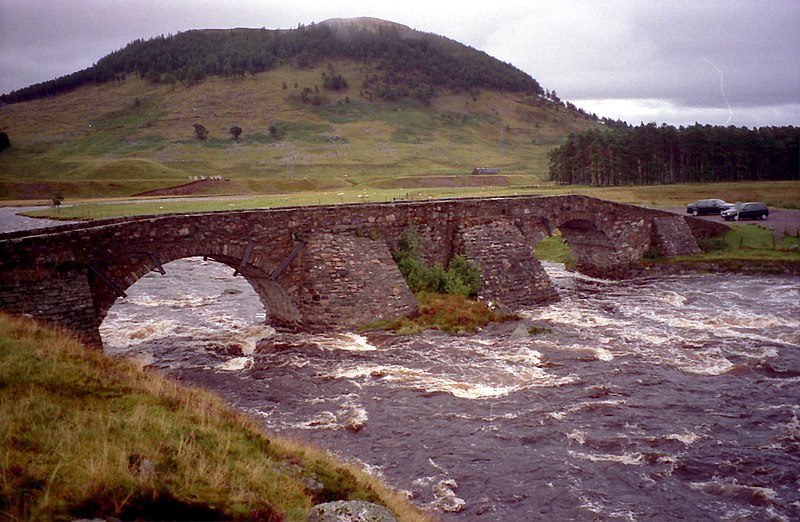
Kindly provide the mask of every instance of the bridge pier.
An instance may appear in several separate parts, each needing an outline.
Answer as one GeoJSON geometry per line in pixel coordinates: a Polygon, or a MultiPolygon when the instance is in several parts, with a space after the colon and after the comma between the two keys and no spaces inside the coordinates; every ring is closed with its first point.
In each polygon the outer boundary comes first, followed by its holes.
{"type": "Polygon", "coordinates": [[[535,255],[531,244],[514,224],[507,220],[498,220],[487,223],[461,227],[458,232],[465,257],[479,267],[482,284],[479,294],[484,299],[513,308],[534,304],[548,304],[559,300],[557,292],[535,255]]]}
{"type": "Polygon", "coordinates": [[[305,325],[355,327],[377,320],[387,320],[414,313],[418,310],[416,300],[408,288],[402,275],[393,260],[388,246],[384,240],[364,237],[349,233],[313,233],[308,239],[306,248],[298,255],[297,264],[290,266],[286,283],[288,292],[293,298],[299,309],[305,325]]]}

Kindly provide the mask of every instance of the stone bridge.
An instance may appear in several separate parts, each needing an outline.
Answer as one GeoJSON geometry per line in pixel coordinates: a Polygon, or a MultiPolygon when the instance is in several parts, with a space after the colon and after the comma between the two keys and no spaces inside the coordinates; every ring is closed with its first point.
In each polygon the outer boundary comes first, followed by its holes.
{"type": "Polygon", "coordinates": [[[479,267],[482,280],[481,297],[513,308],[550,303],[559,297],[533,252],[534,244],[558,228],[570,247],[578,270],[589,275],[618,278],[629,276],[645,253],[654,250],[665,256],[696,253],[696,237],[719,234],[724,226],[683,216],[576,195],[543,197],[524,196],[325,206],[130,217],[0,235],[0,310],[17,314],[27,314],[69,330],[91,346],[103,346],[98,329],[110,308],[136,280],[176,259],[200,255],[225,264],[251,284],[264,304],[269,324],[307,328],[351,327],[379,319],[388,319],[416,312],[416,302],[391,257],[401,234],[408,226],[416,230],[428,261],[446,265],[455,254],[462,254],[479,267]]]}

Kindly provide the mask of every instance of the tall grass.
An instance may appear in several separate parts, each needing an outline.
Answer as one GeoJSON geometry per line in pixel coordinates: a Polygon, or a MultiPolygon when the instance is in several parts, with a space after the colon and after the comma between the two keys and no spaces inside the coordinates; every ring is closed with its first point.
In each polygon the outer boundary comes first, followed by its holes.
{"type": "Polygon", "coordinates": [[[264,435],[250,420],[226,407],[218,398],[142,370],[131,363],[112,360],[29,320],[0,315],[0,478],[0,520],[46,520],[96,517],[129,519],[306,520],[314,503],[338,499],[368,500],[386,505],[404,520],[426,520],[425,516],[361,471],[338,462],[319,450],[264,435]]]}

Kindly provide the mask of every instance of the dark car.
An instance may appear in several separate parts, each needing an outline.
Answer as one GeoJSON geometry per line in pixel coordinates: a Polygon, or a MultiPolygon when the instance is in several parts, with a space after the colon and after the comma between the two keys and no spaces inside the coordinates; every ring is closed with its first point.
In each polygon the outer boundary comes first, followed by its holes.
{"type": "Polygon", "coordinates": [[[758,202],[747,202],[745,203],[737,203],[734,207],[724,211],[721,214],[724,219],[728,221],[734,220],[753,219],[757,219],[766,220],[769,214],[768,206],[764,203],[758,202]]]}
{"type": "Polygon", "coordinates": [[[699,215],[718,214],[727,209],[734,207],[734,204],[728,203],[721,199],[703,199],[687,205],[686,212],[695,216],[699,215]]]}

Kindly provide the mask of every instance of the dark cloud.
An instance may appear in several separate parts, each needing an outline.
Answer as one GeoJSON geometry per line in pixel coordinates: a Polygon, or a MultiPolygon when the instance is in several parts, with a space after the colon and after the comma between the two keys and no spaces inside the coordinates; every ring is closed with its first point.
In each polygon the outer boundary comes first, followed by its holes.
{"type": "Polygon", "coordinates": [[[363,0],[313,1],[290,3],[274,0],[120,0],[0,0],[0,93],[80,70],[133,40],[198,28],[254,27],[287,28],[335,17],[374,16],[453,38],[521,68],[564,99],[619,111],[612,115],[587,107],[603,116],[671,122],[688,123],[695,121],[726,122],[729,102],[734,113],[734,125],[800,124],[800,3],[796,0],[673,0],[666,2],[646,0],[509,0],[492,4],[455,1],[386,3],[363,0]]]}

